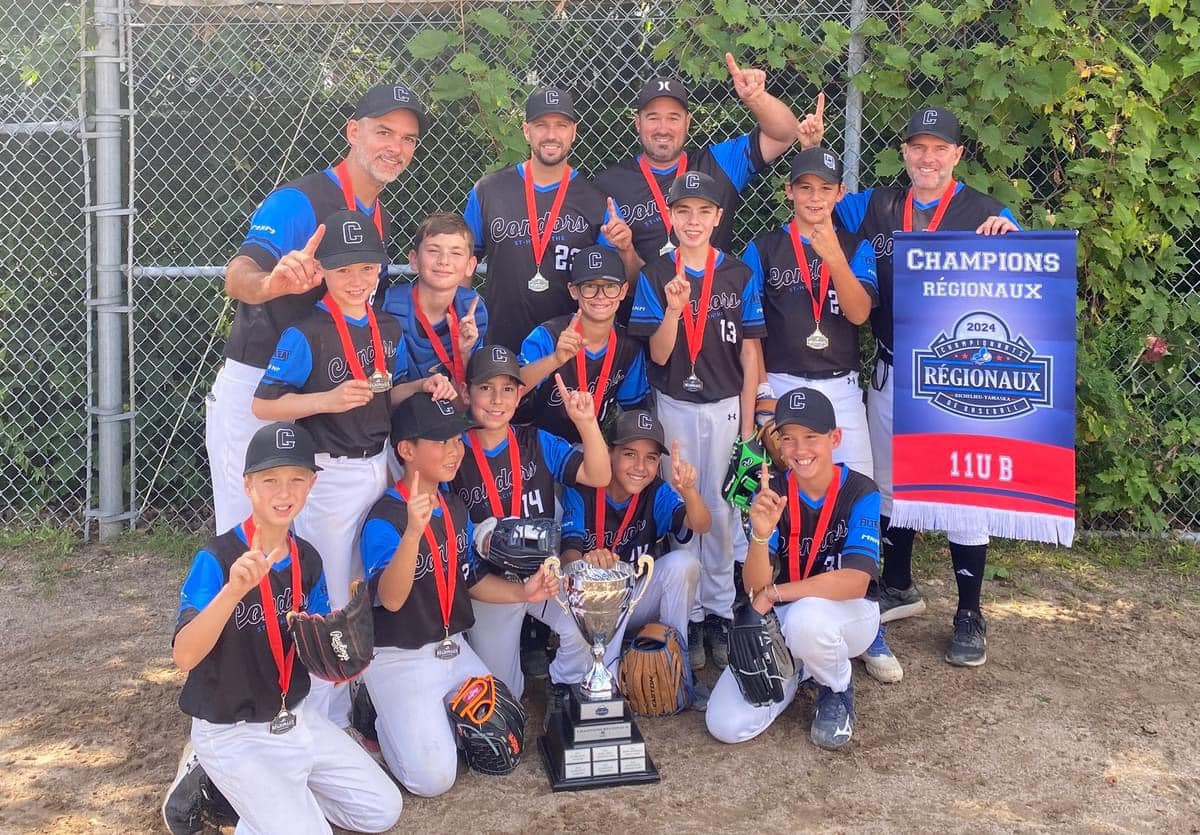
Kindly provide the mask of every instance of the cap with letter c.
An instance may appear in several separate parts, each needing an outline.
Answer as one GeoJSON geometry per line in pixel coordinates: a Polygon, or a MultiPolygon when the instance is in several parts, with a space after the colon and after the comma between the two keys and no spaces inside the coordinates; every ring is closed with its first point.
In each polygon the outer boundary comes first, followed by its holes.
{"type": "Polygon", "coordinates": [[[435,400],[428,392],[419,392],[401,401],[393,411],[391,417],[391,441],[393,446],[402,440],[426,440],[443,441],[453,438],[466,431],[476,427],[476,423],[450,400],[435,400]]]}
{"type": "Polygon", "coordinates": [[[775,411],[775,428],[780,429],[788,425],[800,425],[820,434],[826,434],[837,427],[835,411],[828,397],[816,389],[801,387],[789,391],[778,399],[775,411]]]}
{"type": "Polygon", "coordinates": [[[944,140],[953,145],[961,145],[961,129],[959,121],[953,113],[946,109],[929,107],[916,111],[910,119],[903,136],[903,141],[907,142],[918,135],[930,135],[944,140]]]}
{"type": "Polygon", "coordinates": [[[367,90],[359,100],[353,113],[352,119],[375,118],[400,109],[409,111],[417,118],[419,130],[422,135],[428,130],[428,119],[426,110],[412,88],[402,84],[378,84],[367,90]]]}
{"type": "Polygon", "coordinates": [[[661,453],[667,454],[669,450],[666,445],[665,432],[662,425],[652,413],[641,409],[621,412],[612,425],[608,434],[608,442],[613,447],[626,445],[638,440],[650,440],[658,446],[661,453]]]}
{"type": "Polygon", "coordinates": [[[296,466],[317,472],[322,469],[315,464],[316,444],[308,430],[298,424],[289,422],[275,422],[259,428],[252,437],[246,451],[243,474],[247,475],[276,467],[296,466]]]}
{"type": "Polygon", "coordinates": [[[684,199],[693,198],[704,200],[720,207],[722,198],[720,190],[715,179],[709,175],[699,171],[688,171],[675,178],[670,187],[666,200],[668,207],[684,199]]]}
{"type": "Polygon", "coordinates": [[[579,250],[574,256],[571,264],[570,285],[577,285],[592,281],[606,281],[620,284],[626,282],[624,266],[617,252],[609,247],[601,245],[596,245],[579,250]]]}
{"type": "Polygon", "coordinates": [[[528,97],[525,104],[525,122],[531,122],[545,115],[561,115],[575,122],[579,121],[574,107],[572,97],[568,91],[557,87],[549,86],[533,91],[528,97]]]}
{"type": "Polygon", "coordinates": [[[388,261],[379,233],[373,221],[360,211],[340,210],[326,217],[322,222],[326,227],[324,235],[317,248],[316,257],[323,269],[335,269],[349,265],[365,263],[384,264],[388,261]]]}

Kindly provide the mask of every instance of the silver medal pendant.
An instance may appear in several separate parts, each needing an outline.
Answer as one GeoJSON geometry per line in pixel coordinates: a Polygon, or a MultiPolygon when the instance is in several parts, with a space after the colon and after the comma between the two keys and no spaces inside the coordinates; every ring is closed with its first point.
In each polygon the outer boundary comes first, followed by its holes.
{"type": "Polygon", "coordinates": [[[540,293],[548,290],[550,286],[549,282],[540,272],[540,267],[529,281],[527,285],[529,290],[540,293]]]}
{"type": "Polygon", "coordinates": [[[807,337],[806,344],[811,350],[821,351],[825,349],[829,346],[829,339],[820,329],[818,325],[812,334],[807,337]]]}
{"type": "Polygon", "coordinates": [[[691,372],[682,382],[682,388],[686,391],[693,394],[702,391],[704,385],[702,380],[695,374],[695,367],[693,364],[691,372]]]}
{"type": "Polygon", "coordinates": [[[457,657],[460,653],[460,645],[448,637],[438,643],[435,649],[435,657],[441,660],[451,660],[457,657]]]}
{"type": "Polygon", "coordinates": [[[666,255],[670,253],[676,249],[676,245],[668,238],[666,242],[659,250],[659,255],[666,255]]]}
{"type": "Polygon", "coordinates": [[[369,376],[367,381],[370,389],[373,393],[383,393],[389,391],[392,387],[391,381],[387,374],[381,371],[377,370],[369,376]]]}
{"type": "Polygon", "coordinates": [[[295,727],[297,722],[296,714],[284,708],[271,720],[269,730],[272,735],[281,735],[287,733],[295,727]]]}

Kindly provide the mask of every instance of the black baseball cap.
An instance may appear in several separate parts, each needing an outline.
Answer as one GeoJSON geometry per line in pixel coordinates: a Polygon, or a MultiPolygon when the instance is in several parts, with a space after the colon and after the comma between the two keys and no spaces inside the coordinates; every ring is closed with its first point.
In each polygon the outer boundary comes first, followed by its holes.
{"type": "Polygon", "coordinates": [[[571,267],[570,284],[576,285],[591,281],[603,280],[618,283],[624,283],[626,279],[623,263],[614,249],[601,245],[596,245],[579,250],[574,256],[571,267]]]}
{"type": "Polygon", "coordinates": [[[837,425],[835,413],[831,401],[822,393],[815,389],[801,387],[789,391],[777,400],[775,412],[775,422],[777,429],[789,425],[800,425],[822,434],[832,431],[837,425]]]}
{"type": "Polygon", "coordinates": [[[841,184],[843,176],[843,166],[839,156],[832,150],[821,147],[813,147],[799,152],[793,159],[790,170],[789,183],[793,183],[801,177],[809,174],[817,176],[827,182],[837,185],[841,184]]]}
{"type": "Polygon", "coordinates": [[[425,108],[411,88],[402,84],[380,84],[369,88],[360,99],[353,113],[352,119],[371,118],[378,117],[399,109],[408,110],[416,116],[421,134],[425,133],[428,127],[428,118],[425,108]]]}
{"type": "Polygon", "coordinates": [[[949,111],[941,108],[925,108],[914,113],[909,121],[903,137],[905,143],[917,135],[927,134],[940,138],[954,145],[961,145],[961,128],[957,117],[949,111]]]}
{"type": "Polygon", "coordinates": [[[673,99],[679,102],[686,110],[690,110],[687,90],[683,83],[680,79],[672,77],[656,77],[647,81],[642,87],[637,97],[636,108],[639,112],[655,99],[664,97],[673,99]]]}
{"type": "Polygon", "coordinates": [[[367,263],[385,264],[388,259],[377,229],[373,221],[364,214],[358,211],[340,210],[326,217],[322,222],[325,226],[325,233],[316,251],[316,257],[323,269],[334,269],[352,264],[367,263]]]}
{"type": "Polygon", "coordinates": [[[663,454],[668,453],[664,430],[658,419],[648,411],[639,409],[622,412],[613,423],[608,434],[609,443],[613,446],[625,445],[637,440],[650,440],[656,443],[663,454]]]}
{"type": "Polygon", "coordinates": [[[424,439],[438,441],[448,440],[478,425],[450,400],[435,400],[428,392],[418,392],[401,402],[393,411],[391,417],[391,439],[393,446],[402,440],[424,439]]]}
{"type": "Polygon", "coordinates": [[[503,375],[509,376],[520,382],[520,365],[516,356],[511,350],[502,345],[488,345],[475,352],[469,361],[466,371],[467,383],[472,384],[481,383],[496,376],[503,375]]]}
{"type": "Polygon", "coordinates": [[[538,89],[531,93],[525,102],[525,122],[531,122],[544,115],[555,114],[564,116],[575,122],[579,121],[569,92],[560,88],[551,86],[538,89]]]}
{"type": "Polygon", "coordinates": [[[671,185],[666,201],[669,206],[683,199],[690,198],[699,198],[721,207],[721,193],[717,183],[713,177],[698,171],[687,171],[681,175],[677,176],[671,185]]]}
{"type": "Polygon", "coordinates": [[[308,430],[297,424],[289,422],[275,422],[259,428],[252,437],[246,451],[243,474],[247,475],[276,467],[293,466],[305,468],[317,473],[322,469],[315,464],[316,444],[308,430]]]}

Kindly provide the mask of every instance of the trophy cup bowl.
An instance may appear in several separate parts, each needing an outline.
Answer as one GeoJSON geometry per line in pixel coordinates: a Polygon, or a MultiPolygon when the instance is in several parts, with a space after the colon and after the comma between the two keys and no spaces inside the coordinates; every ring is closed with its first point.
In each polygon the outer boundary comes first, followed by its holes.
{"type": "Polygon", "coordinates": [[[561,592],[566,594],[556,598],[564,610],[569,614],[584,637],[592,645],[593,665],[580,684],[586,697],[597,699],[610,698],[613,693],[612,676],[604,665],[606,646],[645,593],[653,573],[654,561],[648,554],[643,554],[636,567],[629,563],[619,562],[611,568],[599,568],[579,559],[556,571],[561,579],[561,592]],[[636,598],[633,591],[638,580],[644,578],[636,598]]]}

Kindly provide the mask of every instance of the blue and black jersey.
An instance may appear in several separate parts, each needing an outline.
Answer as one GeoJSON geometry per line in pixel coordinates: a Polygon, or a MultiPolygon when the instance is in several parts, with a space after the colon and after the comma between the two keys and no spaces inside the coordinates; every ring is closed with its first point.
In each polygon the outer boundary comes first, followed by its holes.
{"type": "MultiPolygon", "coordinates": [[[[742,257],[749,268],[762,299],[767,336],[762,343],[766,372],[799,376],[826,377],[859,369],[858,327],[841,314],[836,289],[830,279],[819,328],[829,339],[828,348],[818,351],[807,346],[806,340],[816,327],[811,306],[819,287],[821,262],[806,237],[800,237],[808,261],[813,285],[811,290],[805,283],[797,261],[789,230],[790,223],[759,237],[750,243],[742,257]]],[[[871,297],[873,306],[879,303],[875,254],[870,245],[857,236],[838,229],[837,234],[852,271],[871,297]]]]}
{"type": "MultiPolygon", "coordinates": [[[[341,188],[331,168],[287,183],[268,195],[256,209],[250,220],[249,228],[237,254],[249,257],[263,270],[268,271],[288,252],[303,248],[324,218],[347,207],[341,188]]],[[[238,303],[235,318],[225,348],[224,358],[265,369],[283,330],[308,313],[325,292],[324,283],[306,293],[285,295],[262,304],[238,303]]],[[[382,219],[382,240],[388,242],[391,231],[390,218],[385,210],[382,219]]],[[[386,285],[386,270],[381,270],[380,285],[375,294],[375,300],[381,299],[386,285]]],[[[364,206],[356,201],[356,209],[373,219],[374,206],[364,206]]]]}
{"type": "Polygon", "coordinates": [[[691,539],[691,531],[686,526],[686,504],[674,488],[660,477],[656,477],[636,496],[619,503],[606,494],[605,527],[603,543],[598,542],[596,527],[596,488],[580,485],[563,491],[562,550],[574,549],[584,553],[606,547],[623,561],[635,563],[641,555],[647,553],[656,558],[661,556],[661,543],[668,533],[683,543],[691,539]],[[635,497],[639,503],[619,542],[613,541],[630,503],[635,497]]]}
{"type": "MultiPolygon", "coordinates": [[[[451,369],[445,369],[435,351],[432,343],[418,321],[412,301],[413,284],[403,283],[388,288],[383,297],[382,310],[398,319],[402,326],[407,362],[407,380],[423,379],[436,372],[452,378],[451,369]]],[[[481,298],[476,307],[475,318],[478,334],[474,348],[463,357],[464,369],[472,354],[484,344],[487,332],[489,316],[486,304],[481,298]]],[[[456,315],[461,319],[469,311],[472,300],[480,295],[474,290],[469,288],[458,288],[453,303],[456,315]]],[[[449,324],[444,316],[440,321],[430,324],[447,357],[453,357],[449,324]]]]}
{"type": "MultiPolygon", "coordinates": [[[[280,711],[279,674],[269,646],[260,591],[258,585],[247,592],[237,604],[211,651],[189,672],[178,702],[184,713],[213,723],[270,722],[280,711]]],[[[227,583],[231,566],[250,548],[241,525],[209,540],[196,554],[180,592],[175,635],[207,607],[227,583]]],[[[311,544],[296,537],[301,567],[301,611],[325,615],[331,610],[320,556],[311,544]]],[[[291,555],[272,567],[269,578],[286,655],[292,644],[285,619],[293,604],[291,555]]],[[[310,677],[299,658],[294,663],[286,703],[292,709],[310,692],[310,677]]]]}

